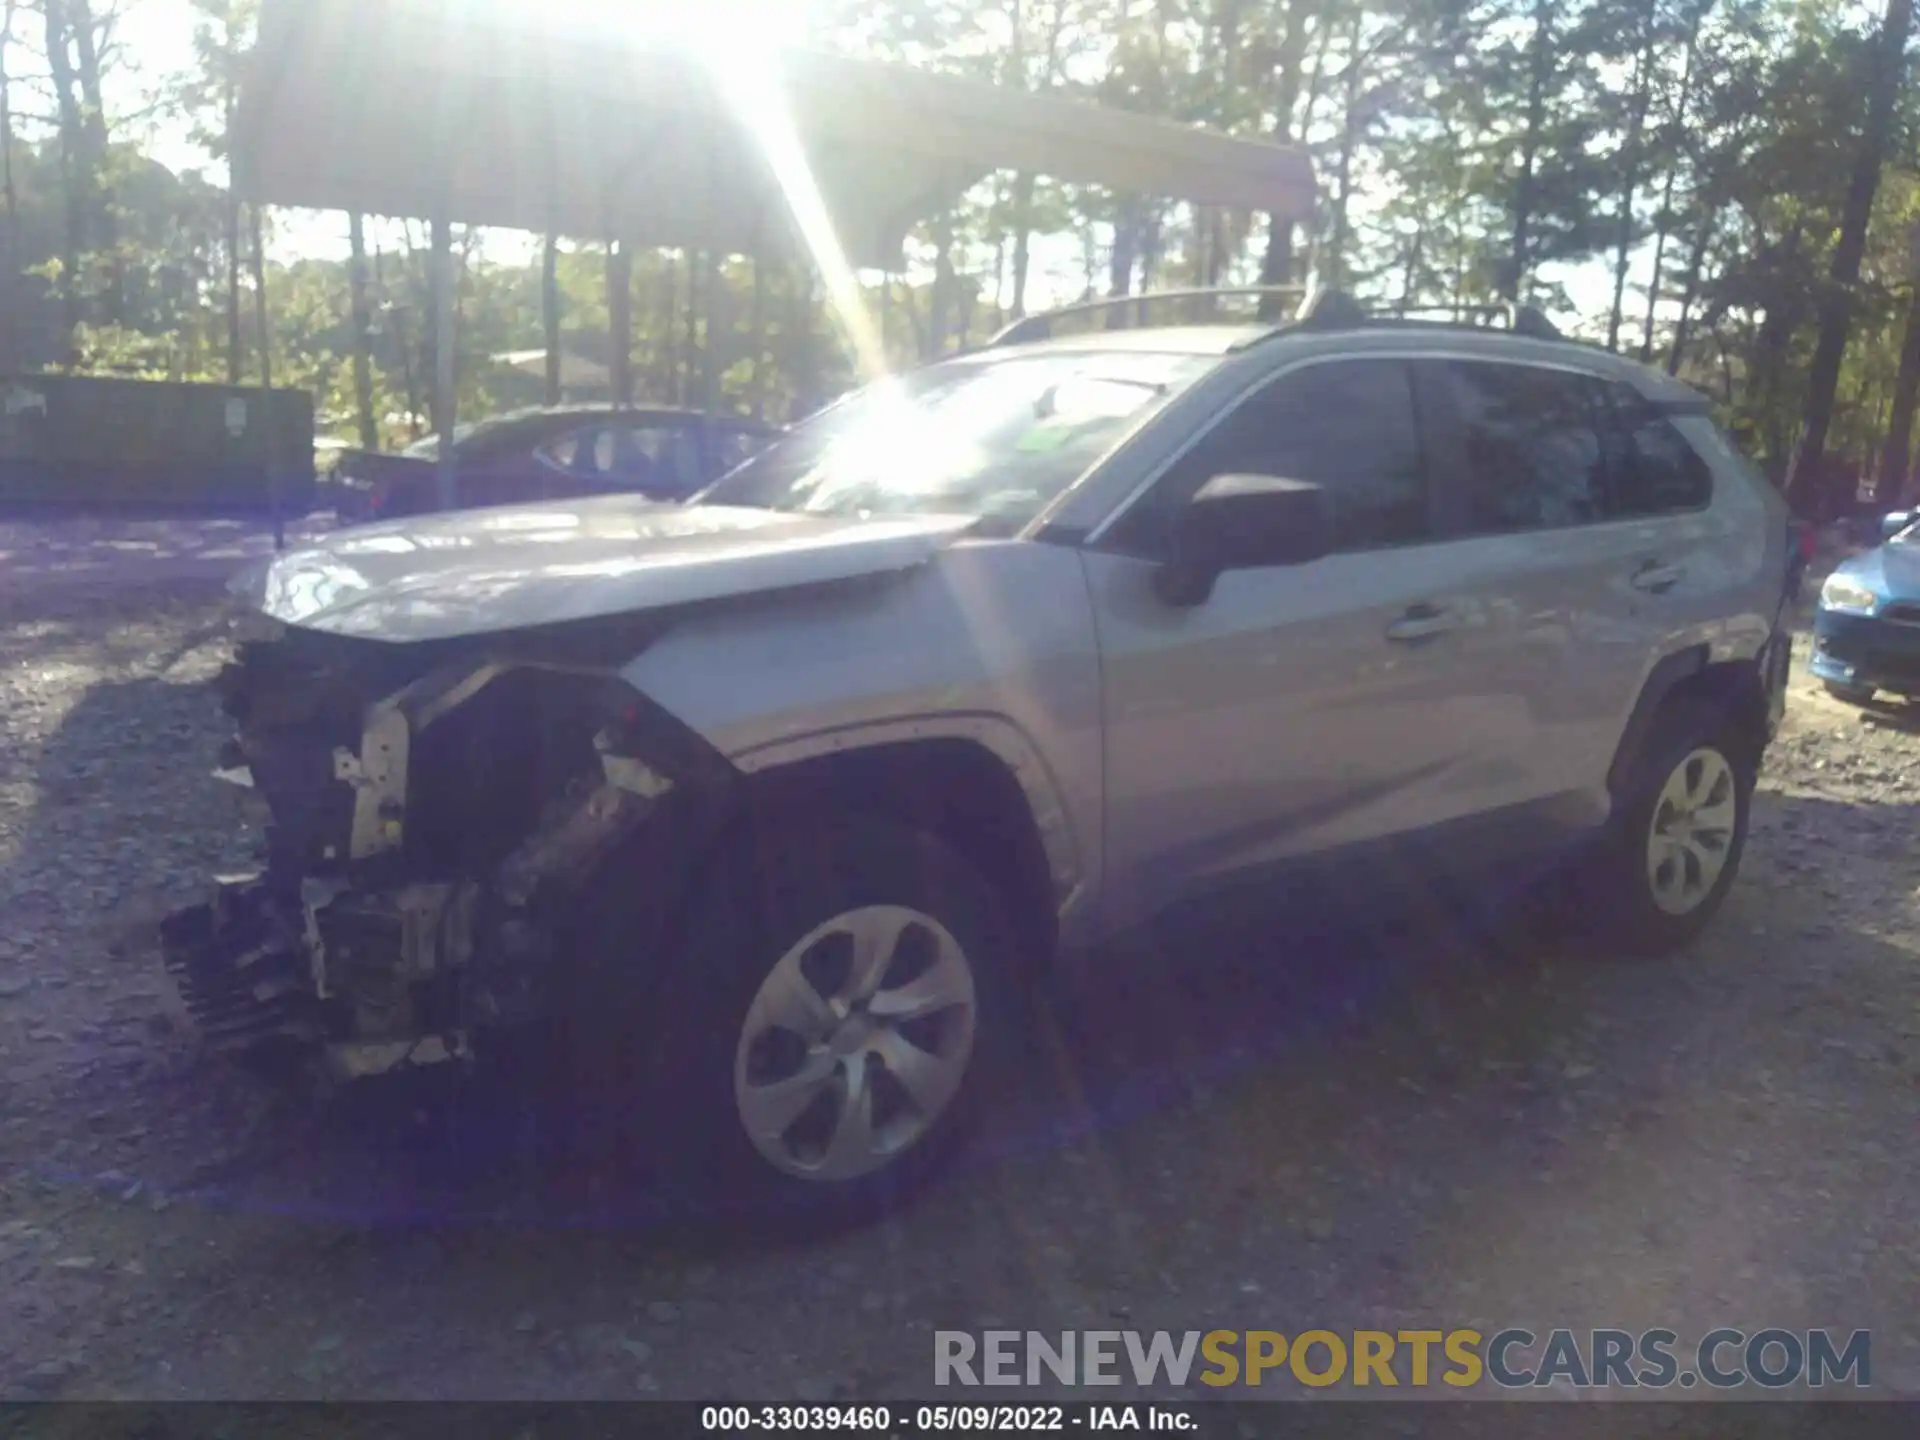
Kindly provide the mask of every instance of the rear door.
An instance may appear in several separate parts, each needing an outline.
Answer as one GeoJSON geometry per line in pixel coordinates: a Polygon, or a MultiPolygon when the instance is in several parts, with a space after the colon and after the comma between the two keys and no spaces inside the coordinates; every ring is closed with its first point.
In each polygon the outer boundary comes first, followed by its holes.
{"type": "Polygon", "coordinates": [[[1260,387],[1196,443],[1085,555],[1101,643],[1105,703],[1108,895],[1111,918],[1122,924],[1180,897],[1282,862],[1409,837],[1470,813],[1480,804],[1482,757],[1514,743],[1519,712],[1496,667],[1504,615],[1487,605],[1456,546],[1439,543],[1413,365],[1392,357],[1309,361],[1260,387]],[[1174,513],[1212,475],[1248,471],[1317,483],[1332,495],[1339,552],[1309,564],[1227,573],[1205,603],[1184,609],[1161,602],[1151,583],[1174,513]]]}
{"type": "Polygon", "coordinates": [[[1498,360],[1461,358],[1420,362],[1421,372],[1435,398],[1434,455],[1443,529],[1478,580],[1477,600],[1505,617],[1505,638],[1497,662],[1497,683],[1525,712],[1511,730],[1517,744],[1487,771],[1486,802],[1505,808],[1542,839],[1595,824],[1607,814],[1606,775],[1621,725],[1658,642],[1657,591],[1678,579],[1658,526],[1621,496],[1627,454],[1609,383],[1580,370],[1498,360]]]}

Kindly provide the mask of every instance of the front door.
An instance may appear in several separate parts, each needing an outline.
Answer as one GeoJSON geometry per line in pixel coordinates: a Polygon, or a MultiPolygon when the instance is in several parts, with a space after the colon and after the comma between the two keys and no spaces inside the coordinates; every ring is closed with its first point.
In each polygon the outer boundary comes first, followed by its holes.
{"type": "Polygon", "coordinates": [[[1197,442],[1085,557],[1102,650],[1106,740],[1106,884],[1110,917],[1120,925],[1215,884],[1283,861],[1411,836],[1478,810],[1487,758],[1526,741],[1526,704],[1497,683],[1512,618],[1487,600],[1472,557],[1437,541],[1412,365],[1394,358],[1309,362],[1267,383],[1197,442]],[[1317,483],[1332,499],[1337,552],[1310,564],[1227,573],[1202,605],[1175,608],[1157,598],[1150,582],[1175,512],[1212,475],[1246,471],[1317,483]]]}

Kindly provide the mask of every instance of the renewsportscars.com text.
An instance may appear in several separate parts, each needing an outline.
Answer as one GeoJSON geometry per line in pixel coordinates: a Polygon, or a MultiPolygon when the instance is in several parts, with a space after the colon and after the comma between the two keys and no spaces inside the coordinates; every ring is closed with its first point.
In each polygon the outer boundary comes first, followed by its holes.
{"type": "Polygon", "coordinates": [[[1333,1332],[1322,1328],[1288,1334],[1270,1330],[1025,1332],[1011,1330],[935,1331],[935,1384],[940,1386],[1109,1385],[1259,1387],[1265,1385],[1430,1387],[1694,1388],[1870,1386],[1872,1341],[1869,1332],[1716,1329],[1685,1345],[1674,1330],[1556,1329],[1540,1334],[1515,1326],[1485,1335],[1473,1329],[1333,1332]]]}

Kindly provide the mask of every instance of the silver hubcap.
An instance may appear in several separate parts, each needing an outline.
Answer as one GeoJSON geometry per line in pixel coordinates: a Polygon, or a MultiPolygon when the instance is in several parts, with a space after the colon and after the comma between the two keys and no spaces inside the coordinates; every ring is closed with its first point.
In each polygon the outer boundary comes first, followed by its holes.
{"type": "Polygon", "coordinates": [[[846,1181],[880,1169],[922,1137],[957,1094],[970,1057],[975,1027],[975,985],[966,957],[952,935],[929,914],[901,906],[869,906],[841,913],[803,937],[773,966],[750,1005],[736,1052],[735,1093],[738,1117],[757,1150],[780,1170],[809,1179],[846,1181]]]}
{"type": "Polygon", "coordinates": [[[1737,816],[1737,784],[1730,764],[1719,751],[1704,746],[1689,753],[1669,776],[1655,805],[1648,839],[1647,868],[1654,901],[1666,914],[1685,915],[1697,908],[1713,890],[1727,864],[1737,816]]]}

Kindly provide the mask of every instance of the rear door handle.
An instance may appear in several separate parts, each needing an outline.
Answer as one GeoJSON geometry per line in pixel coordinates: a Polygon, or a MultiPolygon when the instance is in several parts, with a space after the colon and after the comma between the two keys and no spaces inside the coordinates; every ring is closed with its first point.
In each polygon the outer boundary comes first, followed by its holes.
{"type": "Polygon", "coordinates": [[[1463,623],[1455,611],[1424,602],[1411,605],[1401,616],[1386,627],[1386,635],[1389,640],[1404,643],[1418,642],[1458,628],[1463,623]]]}
{"type": "Polygon", "coordinates": [[[1680,566],[1666,564],[1656,561],[1649,561],[1641,566],[1632,576],[1630,583],[1639,590],[1656,594],[1663,593],[1672,588],[1682,577],[1683,571],[1680,566]]]}

